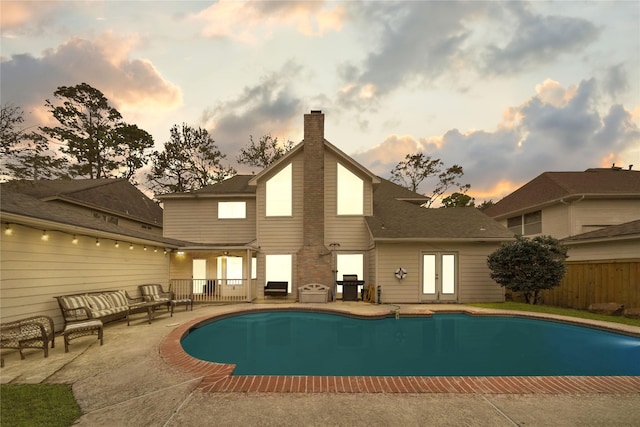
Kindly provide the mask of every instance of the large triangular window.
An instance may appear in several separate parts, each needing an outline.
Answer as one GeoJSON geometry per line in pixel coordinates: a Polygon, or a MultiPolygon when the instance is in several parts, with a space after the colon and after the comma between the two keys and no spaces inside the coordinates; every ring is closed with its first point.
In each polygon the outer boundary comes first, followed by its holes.
{"type": "Polygon", "coordinates": [[[292,167],[290,163],[279,172],[266,182],[266,216],[292,216],[292,167]]]}

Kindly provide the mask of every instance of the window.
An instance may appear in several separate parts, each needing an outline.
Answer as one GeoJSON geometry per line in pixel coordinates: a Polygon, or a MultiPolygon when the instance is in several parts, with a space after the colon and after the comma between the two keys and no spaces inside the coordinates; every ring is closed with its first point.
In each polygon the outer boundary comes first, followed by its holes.
{"type": "Polygon", "coordinates": [[[266,216],[292,216],[292,166],[289,164],[274,176],[266,182],[266,216]]]}
{"type": "Polygon", "coordinates": [[[284,254],[282,255],[278,254],[276,255],[266,255],[265,259],[266,275],[266,282],[273,281],[284,281],[288,282],[288,293],[291,294],[292,290],[292,256],[289,254],[284,254]]]}
{"type": "MultiPolygon", "coordinates": [[[[364,280],[364,258],[363,254],[342,254],[338,253],[336,258],[337,264],[337,280],[342,282],[344,274],[356,274],[359,280],[364,280]]],[[[338,293],[342,293],[342,286],[338,284],[336,292],[338,293]]],[[[363,287],[359,286],[359,291],[363,287]]]]}
{"type": "Polygon", "coordinates": [[[217,258],[217,276],[219,284],[234,285],[241,285],[243,282],[243,257],[229,256],[225,255],[217,258]]]}
{"type": "Polygon", "coordinates": [[[363,215],[363,180],[358,177],[339,163],[337,165],[337,215],[363,215]]]}
{"type": "Polygon", "coordinates": [[[246,218],[246,202],[224,202],[220,201],[222,202],[218,202],[218,219],[242,219],[246,218]]]}
{"type": "Polygon", "coordinates": [[[542,233],[542,218],[541,211],[535,211],[524,215],[513,217],[507,219],[507,227],[514,233],[518,235],[529,235],[542,233]]]}

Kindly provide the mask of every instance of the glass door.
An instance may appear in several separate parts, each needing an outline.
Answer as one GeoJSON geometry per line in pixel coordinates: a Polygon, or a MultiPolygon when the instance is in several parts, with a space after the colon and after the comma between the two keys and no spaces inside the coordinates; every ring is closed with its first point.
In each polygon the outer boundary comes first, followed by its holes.
{"type": "Polygon", "coordinates": [[[457,255],[453,253],[424,253],[422,261],[422,301],[432,301],[436,302],[443,301],[457,301],[457,255]]]}

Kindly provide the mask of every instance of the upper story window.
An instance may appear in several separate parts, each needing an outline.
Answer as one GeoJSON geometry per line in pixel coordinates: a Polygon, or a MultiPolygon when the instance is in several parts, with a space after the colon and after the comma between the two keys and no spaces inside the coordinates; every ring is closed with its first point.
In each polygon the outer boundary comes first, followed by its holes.
{"type": "Polygon", "coordinates": [[[290,163],[288,165],[266,182],[266,216],[292,216],[292,167],[290,163]]]}
{"type": "Polygon", "coordinates": [[[530,235],[542,233],[542,217],[541,210],[513,217],[507,219],[507,227],[513,232],[518,235],[530,235]]]}
{"type": "Polygon", "coordinates": [[[220,201],[218,204],[218,219],[242,219],[246,218],[246,202],[242,201],[227,202],[220,201]]]}
{"type": "Polygon", "coordinates": [[[363,206],[364,184],[362,179],[361,179],[339,163],[337,165],[337,215],[363,215],[363,206]]]}

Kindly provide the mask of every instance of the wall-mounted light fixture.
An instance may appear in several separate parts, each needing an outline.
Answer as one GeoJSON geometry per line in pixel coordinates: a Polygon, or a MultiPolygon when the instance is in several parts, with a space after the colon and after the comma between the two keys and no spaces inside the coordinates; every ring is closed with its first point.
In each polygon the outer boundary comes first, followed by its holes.
{"type": "Polygon", "coordinates": [[[49,239],[49,235],[47,231],[45,229],[42,234],[41,239],[43,241],[48,241],[49,239]]]}

